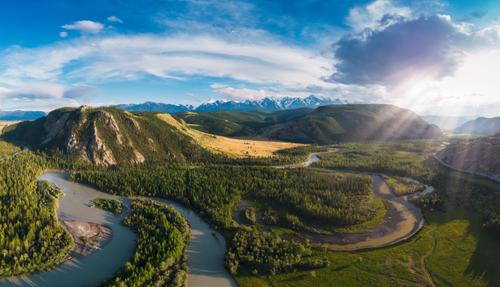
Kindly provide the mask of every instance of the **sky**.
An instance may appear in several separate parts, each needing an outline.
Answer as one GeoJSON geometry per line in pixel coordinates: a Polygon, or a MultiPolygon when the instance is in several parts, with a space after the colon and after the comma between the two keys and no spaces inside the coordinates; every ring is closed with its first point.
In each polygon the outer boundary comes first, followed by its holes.
{"type": "Polygon", "coordinates": [[[422,115],[500,116],[500,0],[413,1],[383,0],[368,1],[348,0],[225,1],[221,0],[80,0],[59,1],[3,0],[0,9],[0,110],[49,110],[64,106],[105,105],[151,101],[168,103],[197,105],[212,100],[254,100],[266,97],[305,97],[311,95],[343,100],[353,103],[388,103],[411,109],[422,115]]]}

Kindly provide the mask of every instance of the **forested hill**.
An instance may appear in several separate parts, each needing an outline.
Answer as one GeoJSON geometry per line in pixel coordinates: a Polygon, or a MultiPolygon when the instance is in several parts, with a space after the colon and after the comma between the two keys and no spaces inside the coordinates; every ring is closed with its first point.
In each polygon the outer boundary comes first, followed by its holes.
{"type": "Polygon", "coordinates": [[[47,152],[59,152],[100,165],[111,165],[123,163],[142,163],[146,161],[174,160],[181,161],[200,158],[206,156],[207,152],[199,146],[190,138],[160,119],[154,113],[131,113],[115,108],[91,108],[83,106],[79,108],[64,108],[52,111],[47,116],[31,122],[22,122],[7,128],[2,136],[5,140],[47,152]]]}
{"type": "Polygon", "coordinates": [[[227,136],[252,137],[261,137],[293,142],[327,144],[348,141],[389,140],[406,139],[420,139],[435,138],[441,136],[441,131],[437,126],[429,124],[413,112],[409,110],[390,105],[361,104],[357,105],[332,105],[324,106],[313,109],[308,108],[267,113],[263,112],[228,112],[200,113],[186,112],[175,115],[194,127],[204,131],[227,136]]]}
{"type": "Polygon", "coordinates": [[[447,164],[454,168],[470,172],[477,173],[497,178],[500,178],[500,134],[495,136],[483,137],[460,141],[450,144],[443,150],[437,153],[437,157],[447,164]]]}

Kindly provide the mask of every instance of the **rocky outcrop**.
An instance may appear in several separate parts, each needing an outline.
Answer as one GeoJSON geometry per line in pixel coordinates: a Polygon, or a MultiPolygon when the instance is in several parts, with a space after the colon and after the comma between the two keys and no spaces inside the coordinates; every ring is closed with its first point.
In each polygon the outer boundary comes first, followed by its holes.
{"type": "Polygon", "coordinates": [[[116,137],[117,143],[119,144],[123,144],[123,137],[120,131],[120,129],[114,117],[109,113],[105,111],[101,111],[98,115],[98,121],[101,121],[116,137]]]}
{"type": "Polygon", "coordinates": [[[41,143],[42,145],[47,144],[53,140],[58,137],[64,136],[68,129],[70,124],[68,120],[69,120],[70,114],[66,113],[59,116],[58,114],[49,114],[46,121],[43,126],[43,127],[46,132],[46,136],[41,143]]]}
{"type": "Polygon", "coordinates": [[[88,156],[94,164],[107,166],[116,164],[116,161],[111,150],[108,149],[100,137],[97,128],[95,121],[91,127],[92,132],[89,145],[87,147],[87,152],[88,156]]]}
{"type": "Polygon", "coordinates": [[[135,159],[133,161],[134,164],[139,164],[144,162],[145,161],[145,157],[138,151],[134,149],[134,153],[135,159]]]}
{"type": "Polygon", "coordinates": [[[18,123],[2,135],[3,139],[25,146],[52,154],[63,155],[72,159],[80,159],[97,165],[108,166],[119,164],[141,164],[147,161],[175,160],[181,161],[191,156],[199,156],[204,151],[187,137],[179,133],[153,114],[133,114],[114,108],[92,108],[83,106],[79,108],[64,108],[53,111],[46,116],[35,121],[18,123]]]}

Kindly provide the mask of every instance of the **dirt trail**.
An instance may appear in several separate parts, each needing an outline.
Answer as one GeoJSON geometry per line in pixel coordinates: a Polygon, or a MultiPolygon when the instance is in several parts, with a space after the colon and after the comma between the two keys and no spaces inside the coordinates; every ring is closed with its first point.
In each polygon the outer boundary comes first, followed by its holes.
{"type": "Polygon", "coordinates": [[[429,234],[432,238],[432,248],[421,258],[421,262],[423,270],[424,275],[430,285],[430,286],[434,287],[436,286],[432,277],[432,276],[427,268],[426,263],[426,259],[431,256],[434,252],[436,247],[437,242],[435,237],[433,233],[434,233],[434,228],[429,234]]]}

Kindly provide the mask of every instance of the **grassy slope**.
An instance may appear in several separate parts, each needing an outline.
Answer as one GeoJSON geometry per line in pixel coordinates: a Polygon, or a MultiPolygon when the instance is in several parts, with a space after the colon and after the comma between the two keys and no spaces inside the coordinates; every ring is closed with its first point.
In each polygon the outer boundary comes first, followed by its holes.
{"type": "Polygon", "coordinates": [[[305,115],[311,112],[313,110],[305,108],[303,109],[270,112],[255,111],[251,112],[209,112],[201,113],[187,112],[175,114],[175,117],[182,119],[193,127],[202,131],[220,135],[231,136],[256,136],[263,132],[264,129],[277,123],[282,123],[305,115]]]}
{"type": "Polygon", "coordinates": [[[230,138],[222,136],[218,136],[200,131],[192,128],[177,120],[169,114],[158,114],[158,117],[184,134],[192,138],[203,147],[216,153],[222,153],[232,157],[240,158],[247,157],[267,157],[274,156],[276,151],[301,146],[300,144],[289,143],[285,142],[249,140],[230,138]]]}
{"type": "Polygon", "coordinates": [[[19,151],[22,150],[18,147],[9,143],[0,140],[0,159],[13,154],[14,153],[19,151]]]}

